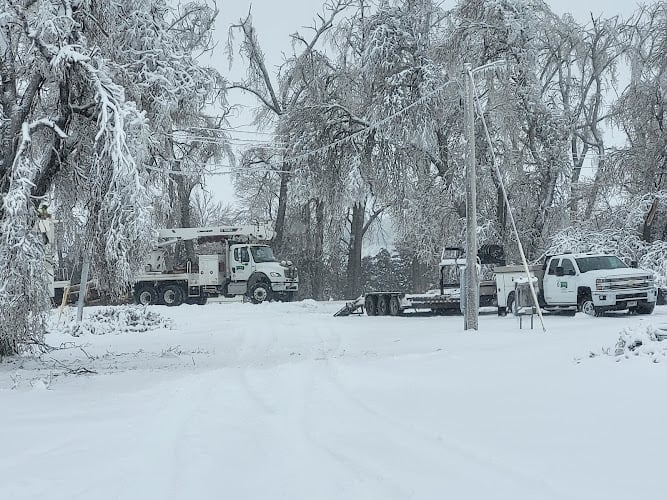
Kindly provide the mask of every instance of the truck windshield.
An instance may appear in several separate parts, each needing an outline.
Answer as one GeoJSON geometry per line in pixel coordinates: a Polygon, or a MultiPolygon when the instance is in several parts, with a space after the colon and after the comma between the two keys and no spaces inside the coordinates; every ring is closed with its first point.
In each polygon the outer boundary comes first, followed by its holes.
{"type": "Polygon", "coordinates": [[[253,258],[256,263],[269,262],[275,262],[276,260],[274,256],[271,248],[267,246],[252,246],[250,247],[252,254],[253,258]]]}
{"type": "Polygon", "coordinates": [[[625,268],[627,267],[617,256],[594,256],[590,257],[584,257],[575,259],[581,273],[596,270],[625,268]]]}

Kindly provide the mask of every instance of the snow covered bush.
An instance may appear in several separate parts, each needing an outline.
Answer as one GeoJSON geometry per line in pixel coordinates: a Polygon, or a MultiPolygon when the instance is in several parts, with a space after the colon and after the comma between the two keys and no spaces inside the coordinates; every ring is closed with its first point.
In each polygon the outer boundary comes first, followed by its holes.
{"type": "MultiPolygon", "coordinates": [[[[634,358],[647,358],[655,363],[667,361],[667,342],[662,341],[667,339],[667,331],[659,329],[652,325],[634,328],[628,327],[621,331],[617,342],[614,347],[602,349],[602,354],[609,356],[615,357],[617,361],[634,358]]],[[[597,357],[598,353],[591,353],[589,357],[597,357]]]]}
{"type": "Polygon", "coordinates": [[[75,322],[74,317],[68,319],[65,325],[51,324],[48,330],[78,337],[84,335],[99,335],[144,332],[159,329],[168,329],[172,327],[172,320],[144,307],[124,306],[126,307],[111,307],[98,310],[89,315],[81,322],[75,322]]]}

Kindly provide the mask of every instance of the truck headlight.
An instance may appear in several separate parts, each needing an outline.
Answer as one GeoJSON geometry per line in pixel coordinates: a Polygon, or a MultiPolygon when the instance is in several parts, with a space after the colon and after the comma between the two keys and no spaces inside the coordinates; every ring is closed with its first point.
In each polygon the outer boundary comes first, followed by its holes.
{"type": "Polygon", "coordinates": [[[277,272],[270,272],[270,276],[273,277],[281,277],[281,274],[277,272]]]}

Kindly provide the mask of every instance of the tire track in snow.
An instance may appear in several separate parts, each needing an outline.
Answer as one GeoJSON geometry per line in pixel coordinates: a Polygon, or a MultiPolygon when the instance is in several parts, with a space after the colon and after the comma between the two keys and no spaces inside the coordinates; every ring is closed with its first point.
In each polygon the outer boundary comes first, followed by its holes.
{"type": "MultiPolygon", "coordinates": [[[[560,500],[574,497],[561,491],[545,478],[527,474],[518,468],[501,463],[493,456],[481,453],[445,437],[441,434],[425,430],[409,424],[375,408],[353,393],[342,382],[339,375],[335,360],[327,360],[325,375],[340,393],[364,412],[375,419],[379,419],[399,430],[408,432],[430,448],[435,448],[447,451],[475,465],[485,468],[503,476],[511,476],[517,484],[529,483],[546,489],[551,499],[560,500]]],[[[419,450],[414,450],[417,457],[422,454],[419,450]]]]}
{"type": "MultiPolygon", "coordinates": [[[[321,365],[329,363],[329,357],[315,362],[311,367],[310,375],[304,383],[303,410],[301,421],[301,426],[303,434],[310,444],[332,459],[340,466],[351,473],[356,481],[356,485],[369,489],[368,480],[372,480],[382,491],[382,499],[400,499],[411,498],[412,494],[405,489],[403,485],[396,481],[373,464],[354,455],[349,452],[342,451],[340,446],[335,446],[327,442],[318,431],[314,422],[319,421],[320,412],[309,410],[309,407],[313,407],[316,393],[322,398],[321,392],[324,387],[322,383],[327,381],[321,375],[321,365]]],[[[336,334],[337,346],[328,352],[337,351],[340,347],[340,336],[336,334]]]]}
{"type": "MultiPolygon", "coordinates": [[[[311,410],[313,400],[324,379],[318,373],[322,362],[340,354],[341,339],[339,334],[323,333],[316,327],[311,333],[317,340],[306,358],[294,358],[299,361],[273,368],[279,371],[267,384],[265,379],[262,389],[252,381],[252,375],[271,376],[269,371],[254,372],[250,367],[242,367],[239,371],[239,378],[249,400],[253,402],[275,431],[282,435],[283,444],[289,448],[284,454],[299,453],[309,457],[309,464],[321,462],[314,473],[326,476],[319,481],[333,481],[331,488],[351,489],[350,483],[367,490],[371,487],[369,481],[382,491],[382,498],[390,499],[409,498],[409,493],[397,482],[368,463],[357,459],[351,454],[340,451],[320,438],[314,422],[318,420],[318,413],[311,410]]],[[[332,490],[332,499],[336,497],[332,490]]]]}
{"type": "MultiPolygon", "coordinates": [[[[187,491],[182,493],[183,477],[189,470],[187,457],[191,454],[191,441],[188,437],[188,433],[199,416],[203,407],[211,400],[211,395],[215,387],[212,382],[210,372],[204,374],[188,375],[186,380],[178,379],[169,383],[179,385],[164,398],[151,414],[144,416],[148,418],[136,432],[138,442],[133,445],[136,453],[140,453],[145,464],[155,464],[156,471],[151,471],[156,477],[150,477],[149,481],[154,482],[156,493],[161,491],[160,497],[178,499],[187,497],[187,491]],[[206,383],[201,383],[204,377],[206,383]]],[[[136,491],[134,481],[130,479],[133,475],[142,474],[142,471],[132,470],[120,483],[119,498],[132,498],[136,491]]],[[[145,483],[146,479],[142,477],[139,483],[145,483]]]]}

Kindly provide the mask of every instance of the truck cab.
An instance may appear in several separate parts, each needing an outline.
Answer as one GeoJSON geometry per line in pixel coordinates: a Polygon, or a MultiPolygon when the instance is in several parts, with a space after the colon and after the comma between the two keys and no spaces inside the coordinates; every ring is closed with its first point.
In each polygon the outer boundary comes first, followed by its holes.
{"type": "Polygon", "coordinates": [[[542,288],[544,302],[548,305],[577,305],[580,311],[597,316],[601,315],[608,311],[628,309],[639,314],[652,314],[657,298],[657,290],[653,274],[645,270],[629,267],[615,255],[598,253],[568,253],[549,256],[545,261],[542,288]]]}
{"type": "Polygon", "coordinates": [[[298,290],[298,279],[297,270],[290,261],[277,261],[270,246],[263,244],[234,244],[229,246],[229,256],[227,260],[229,267],[229,280],[228,289],[237,289],[246,288],[245,292],[252,301],[258,303],[262,302],[270,296],[286,299],[298,290]]]}

